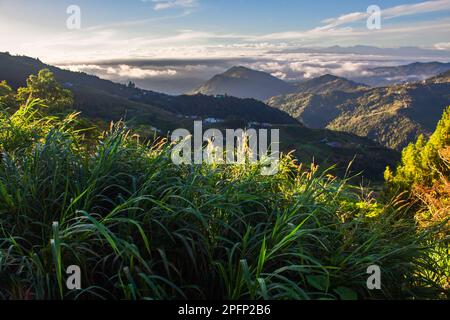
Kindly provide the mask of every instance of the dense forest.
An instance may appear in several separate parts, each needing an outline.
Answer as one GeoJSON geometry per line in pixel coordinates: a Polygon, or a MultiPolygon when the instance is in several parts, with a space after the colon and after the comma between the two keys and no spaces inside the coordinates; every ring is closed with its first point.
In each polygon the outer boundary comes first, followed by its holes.
{"type": "Polygon", "coordinates": [[[400,164],[386,168],[384,185],[375,191],[363,186],[352,185],[351,176],[338,178],[324,168],[303,164],[290,154],[283,154],[278,175],[260,176],[260,164],[179,166],[173,164],[170,157],[171,144],[163,137],[148,139],[140,135],[138,129],[127,123],[85,117],[77,111],[72,92],[57,82],[49,70],[28,78],[26,85],[15,90],[2,81],[0,88],[0,299],[288,299],[446,299],[450,298],[449,221],[450,199],[450,109],[446,110],[433,135],[421,137],[403,150],[400,164]],[[68,290],[65,283],[67,266],[78,265],[82,273],[82,290],[68,290]],[[381,290],[369,290],[367,286],[367,267],[378,264],[383,272],[381,290]]]}

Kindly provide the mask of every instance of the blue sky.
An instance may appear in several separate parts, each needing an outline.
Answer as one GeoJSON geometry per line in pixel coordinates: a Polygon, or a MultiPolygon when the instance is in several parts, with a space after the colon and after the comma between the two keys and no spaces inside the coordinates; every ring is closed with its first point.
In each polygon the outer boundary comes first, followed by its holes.
{"type": "Polygon", "coordinates": [[[445,47],[450,41],[450,0],[413,1],[395,0],[348,0],[344,1],[328,0],[305,1],[295,0],[88,0],[33,0],[0,0],[0,35],[3,39],[0,50],[39,55],[52,61],[70,59],[67,50],[72,51],[74,55],[88,58],[92,55],[113,58],[115,54],[119,57],[138,55],[145,55],[145,47],[158,47],[161,56],[174,56],[173,51],[183,47],[185,55],[201,55],[201,47],[238,45],[242,47],[246,45],[287,46],[371,45],[384,47],[397,46],[445,47]],[[365,14],[368,6],[376,4],[382,9],[382,28],[378,30],[367,30],[365,14]],[[81,31],[67,30],[66,23],[68,16],[65,9],[72,4],[78,5],[81,10],[81,31]],[[336,25],[329,23],[333,20],[338,21],[336,25]],[[105,42],[107,48],[102,52],[105,42]],[[129,50],[124,50],[125,44],[129,50]]]}
{"type": "MultiPolygon", "coordinates": [[[[176,16],[183,12],[187,14],[163,24],[176,28],[212,28],[218,31],[252,32],[256,33],[263,32],[282,31],[292,29],[308,29],[316,27],[325,19],[335,17],[357,11],[365,11],[369,5],[378,4],[382,9],[402,5],[422,3],[426,1],[382,0],[384,1],[350,0],[341,1],[331,0],[303,1],[297,0],[186,0],[162,1],[158,2],[150,0],[84,0],[68,1],[36,0],[32,2],[25,0],[1,0],[0,7],[2,11],[43,24],[55,25],[66,18],[65,9],[69,4],[75,4],[81,7],[84,15],[86,26],[107,24],[161,17],[176,16]],[[157,5],[164,3],[175,4],[164,9],[158,9],[157,5]],[[38,18],[51,18],[46,21],[38,21],[38,18]]],[[[440,17],[450,16],[448,9],[427,14],[419,14],[402,19],[411,21],[436,19],[440,17]]]]}
{"type": "Polygon", "coordinates": [[[158,0],[0,0],[0,51],[29,55],[53,64],[68,66],[73,69],[95,73],[113,80],[163,78],[178,79],[182,74],[193,81],[199,81],[235,63],[242,64],[273,73],[282,78],[308,77],[329,71],[335,66],[334,72],[345,76],[349,72],[359,72],[376,61],[382,64],[391,64],[413,61],[426,61],[435,58],[426,56],[423,52],[412,50],[409,57],[382,55],[357,56],[353,55],[307,55],[302,48],[366,45],[386,48],[411,46],[425,48],[440,52],[441,60],[450,60],[450,0],[344,0],[158,0]],[[173,65],[164,66],[156,60],[171,60],[214,59],[221,62],[213,66],[209,62],[186,65],[184,72],[173,65]],[[66,11],[69,5],[77,5],[81,11],[81,29],[68,30],[66,22],[69,17],[66,11]],[[381,8],[381,28],[373,30],[367,28],[367,9],[372,4],[381,8]],[[115,66],[101,64],[106,60],[127,60],[115,66]],[[144,67],[138,60],[149,61],[144,67]]]}

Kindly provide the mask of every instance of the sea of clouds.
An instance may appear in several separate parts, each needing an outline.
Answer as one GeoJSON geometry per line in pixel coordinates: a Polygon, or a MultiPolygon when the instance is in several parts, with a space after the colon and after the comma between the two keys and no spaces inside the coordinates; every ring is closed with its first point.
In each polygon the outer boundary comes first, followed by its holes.
{"type": "MultiPolygon", "coordinates": [[[[181,94],[191,91],[215,75],[223,72],[233,66],[240,65],[269,73],[288,82],[302,81],[326,74],[331,74],[352,79],[371,74],[371,69],[376,67],[404,65],[414,62],[428,62],[433,61],[450,62],[450,50],[428,50],[417,48],[406,48],[388,49],[360,46],[344,48],[336,46],[327,48],[314,48],[280,49],[246,56],[185,59],[148,59],[144,58],[85,62],[72,64],[68,63],[60,65],[60,67],[76,71],[84,72],[117,82],[124,83],[132,81],[142,88],[172,94],[181,94]]],[[[418,79],[422,75],[416,75],[418,79]]]]}

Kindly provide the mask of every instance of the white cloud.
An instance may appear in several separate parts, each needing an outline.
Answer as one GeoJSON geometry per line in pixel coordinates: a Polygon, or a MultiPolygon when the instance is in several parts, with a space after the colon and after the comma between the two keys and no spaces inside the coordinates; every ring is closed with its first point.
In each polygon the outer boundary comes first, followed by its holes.
{"type": "Polygon", "coordinates": [[[385,18],[392,18],[401,16],[412,15],[422,13],[432,12],[444,10],[450,10],[450,0],[436,0],[434,1],[427,1],[414,4],[401,5],[389,8],[382,11],[382,14],[384,14],[385,18]]]}
{"type": "MultiPolygon", "coordinates": [[[[156,4],[154,5],[154,9],[158,11],[173,8],[193,8],[198,6],[198,0],[151,0],[151,1],[156,4]]],[[[150,2],[147,0],[142,0],[145,2],[150,2]]]]}
{"type": "MultiPolygon", "coordinates": [[[[350,77],[363,74],[366,70],[376,66],[385,65],[394,65],[399,62],[393,62],[392,58],[388,57],[385,62],[381,62],[369,56],[364,56],[352,57],[346,54],[295,54],[285,54],[281,53],[271,57],[276,61],[262,62],[264,63],[256,62],[250,65],[250,67],[267,72],[282,79],[295,81],[312,78],[326,74],[332,74],[344,77],[350,77]]],[[[271,58],[268,55],[267,59],[271,58]]]]}
{"type": "Polygon", "coordinates": [[[172,69],[163,69],[159,70],[153,69],[140,68],[123,64],[117,65],[108,66],[104,66],[93,64],[80,64],[76,65],[68,65],[63,67],[72,71],[83,72],[100,75],[108,79],[120,80],[127,79],[136,79],[157,78],[172,77],[177,75],[177,71],[172,69]]]}
{"type": "Polygon", "coordinates": [[[354,13],[350,13],[342,15],[336,18],[331,18],[321,21],[324,23],[326,23],[326,25],[322,27],[318,27],[317,29],[326,29],[338,26],[344,24],[350,23],[364,19],[368,18],[368,14],[364,12],[352,12],[354,13]]]}
{"type": "Polygon", "coordinates": [[[284,72],[278,71],[271,74],[271,75],[283,80],[287,79],[287,75],[284,72]]]}
{"type": "MultiPolygon", "coordinates": [[[[357,12],[345,14],[339,17],[325,20],[323,26],[306,30],[290,30],[274,33],[250,33],[216,32],[209,30],[175,30],[167,28],[162,31],[150,28],[133,28],[137,25],[155,23],[162,19],[174,19],[183,15],[182,11],[171,16],[157,17],[136,21],[125,21],[110,25],[89,27],[78,31],[54,30],[48,33],[39,30],[39,26],[32,27],[17,19],[9,21],[0,20],[0,50],[37,57],[47,62],[59,64],[68,62],[77,64],[88,61],[114,59],[119,57],[134,58],[171,58],[175,59],[200,58],[210,58],[259,57],[267,52],[292,48],[336,45],[347,46],[358,44],[368,44],[381,47],[404,46],[419,46],[444,50],[449,42],[450,17],[416,22],[405,21],[383,25],[381,30],[371,31],[364,26],[350,28],[344,24],[361,18],[366,13],[357,12]],[[16,38],[22,39],[19,43],[16,38]]],[[[450,0],[438,0],[387,8],[383,12],[389,17],[450,8],[450,0]]],[[[186,7],[198,5],[199,0],[145,0],[149,3],[159,5],[160,10],[171,7],[186,7]]]]}
{"type": "MultiPolygon", "coordinates": [[[[444,10],[450,10],[450,0],[436,0],[432,1],[428,1],[412,4],[401,5],[384,9],[382,10],[381,15],[383,19],[391,19],[396,17],[419,14],[423,13],[434,12],[444,10]]],[[[321,21],[327,25],[317,28],[320,29],[330,29],[338,26],[363,20],[368,18],[368,13],[364,12],[355,12],[351,13],[348,13],[335,18],[331,18],[321,21]]]]}
{"type": "Polygon", "coordinates": [[[109,74],[116,75],[120,77],[127,77],[135,79],[140,79],[156,77],[173,76],[177,74],[177,72],[171,69],[163,70],[144,69],[121,64],[116,68],[112,67],[108,67],[107,72],[109,74]]]}
{"type": "Polygon", "coordinates": [[[370,69],[376,67],[402,65],[417,61],[422,62],[434,60],[439,61],[448,61],[448,58],[438,58],[431,56],[398,55],[386,53],[379,55],[369,54],[325,53],[286,52],[282,51],[277,52],[251,51],[251,48],[242,47],[240,53],[246,53],[239,57],[228,59],[236,53],[234,47],[230,47],[230,54],[224,58],[211,59],[211,55],[224,57],[224,47],[217,48],[209,46],[205,53],[202,47],[173,48],[174,54],[189,51],[189,56],[185,60],[176,58],[166,59],[171,53],[165,48],[164,54],[158,53],[159,59],[133,59],[122,61],[109,60],[82,64],[66,64],[60,66],[75,71],[83,71],[113,81],[124,83],[130,80],[135,81],[140,87],[175,94],[179,94],[189,91],[203,82],[235,65],[243,65],[253,69],[264,71],[287,81],[297,81],[308,79],[326,74],[332,74],[348,78],[355,78],[370,74],[370,69]],[[208,53],[208,59],[191,59],[194,54],[204,55],[208,53]]]}
{"type": "Polygon", "coordinates": [[[79,32],[63,32],[47,35],[34,34],[23,36],[22,42],[17,42],[15,37],[9,37],[7,30],[0,28],[0,36],[4,41],[0,42],[0,50],[38,57],[47,62],[59,64],[67,62],[77,63],[95,60],[115,59],[119,57],[134,58],[206,58],[259,57],[267,52],[301,47],[341,45],[339,46],[351,46],[355,44],[366,44],[369,38],[373,46],[390,47],[393,42],[398,46],[415,46],[420,45],[442,49],[449,40],[450,18],[440,20],[419,22],[414,24],[406,23],[386,26],[379,30],[373,32],[365,28],[338,28],[327,30],[320,30],[314,29],[302,31],[291,31],[276,33],[254,35],[230,33],[217,33],[209,31],[181,30],[171,32],[164,36],[158,33],[134,34],[117,29],[80,30],[79,32]]]}
{"type": "Polygon", "coordinates": [[[450,50],[450,42],[440,42],[442,43],[438,43],[434,45],[435,48],[439,50],[450,50]]]}

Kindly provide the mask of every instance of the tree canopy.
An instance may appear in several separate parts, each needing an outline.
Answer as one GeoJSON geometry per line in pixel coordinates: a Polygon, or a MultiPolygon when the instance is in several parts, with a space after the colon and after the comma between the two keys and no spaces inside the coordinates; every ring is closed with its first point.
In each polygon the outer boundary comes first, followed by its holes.
{"type": "Polygon", "coordinates": [[[393,173],[389,167],[385,173],[385,177],[388,187],[391,191],[407,191],[407,193],[413,201],[417,201],[421,206],[422,210],[419,210],[416,218],[422,226],[437,223],[449,223],[450,214],[450,107],[448,107],[437,126],[436,130],[431,136],[427,142],[423,136],[420,136],[416,143],[412,143],[403,151],[401,163],[393,173]]]}
{"type": "Polygon", "coordinates": [[[444,113],[441,120],[439,122],[435,131],[431,136],[427,142],[422,134],[416,142],[411,144],[403,150],[401,163],[397,168],[395,174],[389,168],[386,170],[385,177],[388,182],[395,184],[403,188],[407,188],[416,183],[428,186],[431,186],[438,181],[440,181],[443,177],[448,179],[450,175],[449,159],[447,157],[450,146],[450,106],[444,113]]]}
{"type": "Polygon", "coordinates": [[[49,107],[51,112],[61,112],[71,107],[74,102],[73,96],[71,91],[62,87],[60,83],[57,82],[53,73],[47,69],[43,69],[37,75],[30,75],[27,81],[27,87],[19,88],[17,92],[17,99],[20,104],[36,99],[44,100],[49,107]]]}

